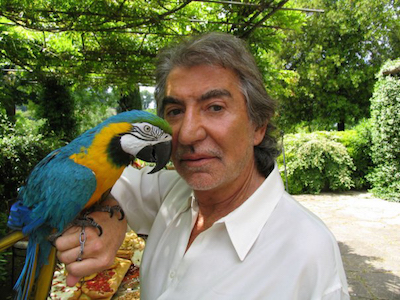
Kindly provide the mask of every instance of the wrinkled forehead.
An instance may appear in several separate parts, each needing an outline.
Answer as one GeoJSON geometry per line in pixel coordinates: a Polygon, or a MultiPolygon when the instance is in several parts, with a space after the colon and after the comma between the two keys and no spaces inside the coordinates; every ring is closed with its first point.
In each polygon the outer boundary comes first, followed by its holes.
{"type": "Polygon", "coordinates": [[[202,64],[202,65],[180,67],[176,67],[172,69],[167,78],[164,86],[163,95],[160,95],[159,104],[162,111],[166,104],[177,101],[179,99],[195,99],[199,101],[220,97],[232,97],[232,95],[239,92],[241,93],[241,82],[236,72],[229,68],[225,68],[218,65],[206,65],[202,64]]]}

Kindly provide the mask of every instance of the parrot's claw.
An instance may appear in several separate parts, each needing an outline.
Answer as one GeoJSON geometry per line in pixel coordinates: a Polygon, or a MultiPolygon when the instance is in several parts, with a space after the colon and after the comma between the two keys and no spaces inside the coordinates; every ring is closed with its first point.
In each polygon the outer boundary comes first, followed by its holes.
{"type": "Polygon", "coordinates": [[[73,225],[83,227],[81,228],[88,227],[93,227],[97,229],[98,229],[99,233],[98,236],[101,236],[103,233],[102,227],[96,222],[94,221],[95,220],[86,214],[76,219],[72,222],[73,225]]]}
{"type": "Polygon", "coordinates": [[[48,240],[53,247],[55,247],[55,242],[57,239],[58,238],[66,231],[64,230],[65,231],[58,232],[51,234],[48,236],[48,240]]]}
{"type": "Polygon", "coordinates": [[[111,206],[107,205],[96,205],[91,208],[90,207],[90,212],[87,213],[91,213],[96,211],[103,212],[107,212],[110,214],[110,218],[112,218],[115,212],[119,212],[120,214],[119,220],[123,220],[125,216],[125,214],[121,207],[118,205],[111,206]]]}
{"type": "Polygon", "coordinates": [[[96,222],[95,223],[94,219],[88,216],[88,213],[86,213],[81,216],[77,218],[72,222],[62,231],[53,233],[48,236],[48,240],[54,248],[55,246],[55,241],[61,236],[69,229],[74,226],[77,226],[82,227],[83,232],[85,227],[92,227],[97,228],[99,232],[98,236],[101,236],[103,233],[102,227],[96,222]]]}

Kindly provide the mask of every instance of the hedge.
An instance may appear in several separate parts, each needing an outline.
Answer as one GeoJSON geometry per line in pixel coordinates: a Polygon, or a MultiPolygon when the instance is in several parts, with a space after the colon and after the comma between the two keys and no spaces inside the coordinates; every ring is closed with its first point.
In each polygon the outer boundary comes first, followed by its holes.
{"type": "Polygon", "coordinates": [[[400,58],[395,61],[390,61],[385,64],[378,75],[378,80],[375,86],[373,96],[371,100],[372,138],[372,158],[376,166],[372,173],[368,177],[372,184],[372,192],[377,196],[384,199],[392,201],[400,202],[400,106],[400,81],[399,77],[400,73],[395,74],[391,74],[387,71],[399,69],[400,65],[400,58]],[[383,75],[388,72],[390,75],[383,75]]]}

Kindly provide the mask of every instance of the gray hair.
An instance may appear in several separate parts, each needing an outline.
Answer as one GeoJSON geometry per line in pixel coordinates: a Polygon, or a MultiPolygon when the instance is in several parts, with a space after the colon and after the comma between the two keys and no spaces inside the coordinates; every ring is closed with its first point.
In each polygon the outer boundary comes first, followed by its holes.
{"type": "Polygon", "coordinates": [[[157,63],[155,97],[158,109],[158,115],[163,117],[163,100],[165,96],[165,91],[167,78],[172,69],[176,67],[190,67],[200,65],[216,65],[233,70],[239,77],[241,90],[246,100],[248,113],[250,119],[258,128],[268,124],[266,133],[262,142],[254,148],[256,164],[258,169],[264,176],[268,175],[274,166],[274,162],[279,153],[276,140],[272,133],[275,127],[270,121],[275,112],[275,103],[266,91],[263,82],[262,76],[253,57],[244,41],[229,34],[219,33],[209,33],[207,34],[193,37],[178,44],[172,47],[167,48],[159,54],[157,63]]]}

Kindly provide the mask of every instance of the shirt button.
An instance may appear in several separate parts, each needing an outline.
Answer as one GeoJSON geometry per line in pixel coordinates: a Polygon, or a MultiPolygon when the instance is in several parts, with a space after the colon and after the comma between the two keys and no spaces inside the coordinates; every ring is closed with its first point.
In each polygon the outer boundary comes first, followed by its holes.
{"type": "Polygon", "coordinates": [[[175,275],[176,275],[174,271],[171,271],[169,275],[171,279],[175,277],[175,275]]]}

